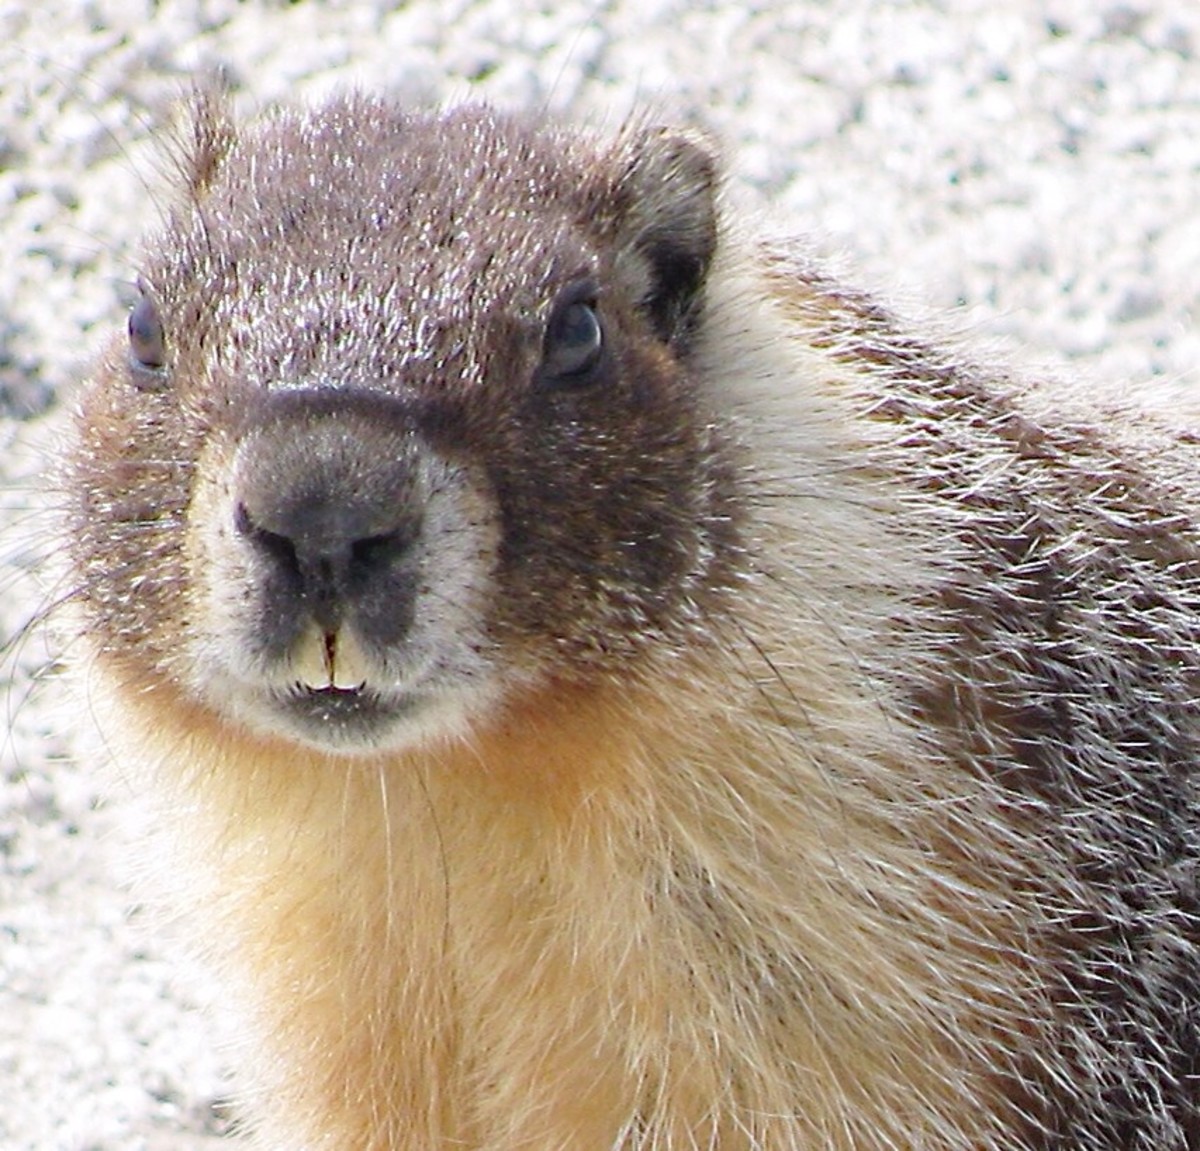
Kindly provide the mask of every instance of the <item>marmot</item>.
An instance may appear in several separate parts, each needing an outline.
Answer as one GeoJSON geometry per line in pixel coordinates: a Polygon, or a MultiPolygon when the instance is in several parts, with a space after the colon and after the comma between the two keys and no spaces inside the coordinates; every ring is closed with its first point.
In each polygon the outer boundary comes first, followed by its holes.
{"type": "Polygon", "coordinates": [[[137,305],[84,384],[65,460],[65,532],[92,682],[117,753],[147,767],[195,880],[190,911],[247,1017],[249,1106],[265,1146],[337,1151],[1030,1151],[1200,1148],[1200,800],[1200,460],[1194,439],[1140,413],[1073,397],[968,362],[837,280],[797,244],[758,240],[724,210],[715,148],[695,134],[634,123],[610,136],[480,106],[420,114],[360,93],[241,124],[219,96],[196,97],[172,210],[145,250],[137,305]]]}

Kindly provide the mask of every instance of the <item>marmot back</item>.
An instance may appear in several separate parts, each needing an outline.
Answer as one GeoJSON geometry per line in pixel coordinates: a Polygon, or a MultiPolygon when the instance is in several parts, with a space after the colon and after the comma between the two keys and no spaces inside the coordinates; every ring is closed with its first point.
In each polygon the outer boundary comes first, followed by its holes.
{"type": "Polygon", "coordinates": [[[365,1151],[695,1151],[1176,1151],[1200,1147],[1196,786],[1200,576],[1196,443],[1136,411],[1088,407],[942,351],[789,246],[755,240],[722,214],[712,149],[693,135],[633,125],[613,139],[481,108],[415,115],[381,99],[349,97],[242,126],[214,99],[197,99],[175,207],[145,249],[139,302],[85,384],[67,454],[65,539],[106,737],[161,795],[178,856],[170,866],[201,938],[228,975],[254,1042],[247,1077],[263,1145],[365,1151]]]}

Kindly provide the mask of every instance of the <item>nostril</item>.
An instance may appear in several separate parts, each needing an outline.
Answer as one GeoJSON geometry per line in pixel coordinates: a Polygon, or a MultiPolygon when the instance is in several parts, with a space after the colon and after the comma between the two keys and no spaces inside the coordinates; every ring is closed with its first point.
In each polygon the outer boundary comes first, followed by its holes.
{"type": "Polygon", "coordinates": [[[402,528],[391,532],[369,536],[352,542],[350,556],[352,570],[366,573],[386,567],[405,556],[411,550],[416,534],[411,528],[402,528]]]}
{"type": "Polygon", "coordinates": [[[244,502],[239,501],[235,507],[234,518],[235,530],[254,545],[259,550],[265,553],[289,571],[298,572],[300,566],[295,544],[289,537],[260,526],[255,520],[244,502]]]}
{"type": "Polygon", "coordinates": [[[411,565],[414,548],[420,535],[422,516],[413,509],[388,514],[395,526],[386,531],[364,531],[372,519],[384,518],[379,509],[345,500],[304,500],[256,505],[245,499],[236,501],[233,513],[234,528],[266,567],[264,589],[272,595],[275,609],[297,612],[315,621],[328,635],[336,633],[347,616],[364,611],[376,615],[384,608],[396,618],[388,631],[401,632],[400,622],[408,618],[412,585],[411,565]]]}

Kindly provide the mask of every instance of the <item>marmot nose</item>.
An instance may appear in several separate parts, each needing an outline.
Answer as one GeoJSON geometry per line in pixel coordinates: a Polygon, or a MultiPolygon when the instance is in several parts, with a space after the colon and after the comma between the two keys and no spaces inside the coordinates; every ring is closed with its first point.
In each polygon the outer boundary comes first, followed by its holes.
{"type": "Polygon", "coordinates": [[[383,517],[371,513],[386,510],[361,506],[352,499],[293,500],[285,498],[237,502],[234,514],[235,530],[293,586],[297,607],[308,614],[326,634],[336,634],[349,610],[359,610],[370,601],[373,588],[395,577],[397,565],[408,556],[419,535],[419,518],[410,515],[383,517]],[[395,520],[391,527],[383,527],[389,518],[395,520]]]}
{"type": "Polygon", "coordinates": [[[351,621],[363,642],[381,648],[401,642],[411,626],[417,583],[417,544],[421,537],[424,499],[419,447],[412,432],[356,411],[301,411],[298,418],[277,419],[247,435],[235,455],[232,490],[232,526],[249,548],[264,647],[282,653],[312,621],[329,637],[351,621]]]}

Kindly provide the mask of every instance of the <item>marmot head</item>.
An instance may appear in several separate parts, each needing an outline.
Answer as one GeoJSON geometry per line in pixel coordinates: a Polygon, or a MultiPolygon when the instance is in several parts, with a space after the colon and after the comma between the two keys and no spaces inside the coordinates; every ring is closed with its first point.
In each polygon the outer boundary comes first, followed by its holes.
{"type": "Polygon", "coordinates": [[[689,349],[702,335],[705,281],[717,243],[714,159],[693,136],[632,127],[610,142],[478,108],[415,116],[381,100],[347,96],[310,113],[281,112],[249,128],[234,124],[220,100],[197,98],[176,207],[147,247],[127,336],[111,344],[85,389],[71,457],[71,535],[88,633],[130,684],[168,690],[258,731],[345,751],[393,746],[470,722],[512,691],[628,674],[692,642],[735,579],[738,549],[732,449],[689,366],[689,349]]]}

